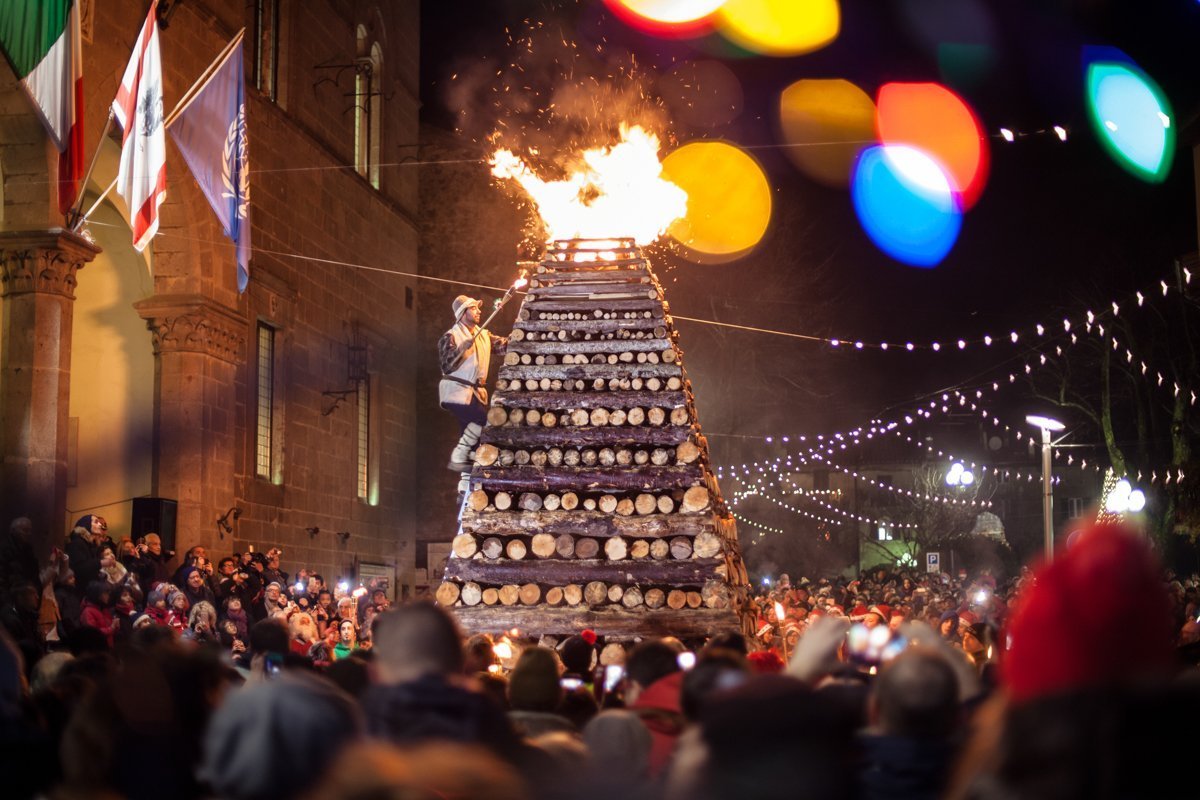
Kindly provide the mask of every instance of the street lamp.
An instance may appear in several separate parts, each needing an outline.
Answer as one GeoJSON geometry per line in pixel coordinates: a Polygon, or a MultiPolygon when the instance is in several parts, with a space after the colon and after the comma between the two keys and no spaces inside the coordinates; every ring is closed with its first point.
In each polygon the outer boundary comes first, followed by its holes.
{"type": "Polygon", "coordinates": [[[1051,461],[1053,444],[1050,433],[1065,430],[1065,424],[1058,420],[1050,417],[1038,415],[1028,415],[1025,421],[1041,430],[1042,448],[1043,496],[1043,515],[1045,556],[1047,561],[1052,560],[1054,546],[1052,508],[1052,490],[1051,461]]]}
{"type": "Polygon", "coordinates": [[[967,487],[974,483],[974,475],[972,471],[965,468],[961,462],[954,462],[950,468],[945,478],[946,484],[952,486],[958,486],[967,487]]]}

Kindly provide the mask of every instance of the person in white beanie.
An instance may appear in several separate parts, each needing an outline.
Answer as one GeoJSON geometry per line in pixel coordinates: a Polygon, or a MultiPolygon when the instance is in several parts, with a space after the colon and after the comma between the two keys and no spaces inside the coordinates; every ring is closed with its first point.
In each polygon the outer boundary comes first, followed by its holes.
{"type": "Polygon", "coordinates": [[[439,385],[440,406],[454,414],[462,427],[462,434],[451,455],[448,468],[461,473],[470,472],[472,454],[479,440],[486,418],[488,397],[486,385],[492,353],[503,353],[507,345],[507,339],[499,337],[480,327],[482,302],[465,295],[458,295],[451,305],[456,323],[440,338],[438,346],[442,378],[439,385]]]}

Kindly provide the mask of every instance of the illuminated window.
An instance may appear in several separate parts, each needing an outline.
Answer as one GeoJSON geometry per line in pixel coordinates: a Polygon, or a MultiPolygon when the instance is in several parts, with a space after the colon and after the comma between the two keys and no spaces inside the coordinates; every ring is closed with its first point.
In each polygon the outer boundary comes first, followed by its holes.
{"type": "Polygon", "coordinates": [[[257,331],[258,352],[256,450],[256,475],[269,480],[273,478],[274,456],[274,424],[273,401],[275,350],[275,329],[260,322],[257,331]]]}
{"type": "Polygon", "coordinates": [[[253,66],[255,87],[263,94],[273,101],[277,100],[281,12],[281,0],[254,0],[254,37],[255,57],[253,66]]]}
{"type": "Polygon", "coordinates": [[[1085,502],[1084,498],[1078,497],[1068,497],[1068,512],[1069,518],[1073,519],[1081,517],[1083,514],[1085,506],[1085,502]]]}
{"type": "Polygon", "coordinates": [[[890,541],[894,538],[891,526],[887,524],[880,524],[877,528],[877,537],[879,541],[890,541]]]}
{"type": "Polygon", "coordinates": [[[357,498],[368,502],[370,498],[370,461],[371,451],[370,442],[371,436],[370,413],[370,380],[359,380],[357,385],[358,389],[357,456],[357,498]]]}
{"type": "Polygon", "coordinates": [[[359,25],[357,32],[357,55],[355,63],[355,170],[368,180],[375,189],[380,188],[380,173],[382,126],[382,49],[378,42],[368,45],[366,27],[359,25]]]}

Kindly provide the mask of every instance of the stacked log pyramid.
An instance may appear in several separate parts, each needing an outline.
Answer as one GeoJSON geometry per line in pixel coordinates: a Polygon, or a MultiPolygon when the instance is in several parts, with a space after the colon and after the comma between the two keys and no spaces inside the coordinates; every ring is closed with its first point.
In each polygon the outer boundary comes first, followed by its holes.
{"type": "Polygon", "coordinates": [[[452,553],[436,595],[470,633],[519,629],[524,636],[565,635],[589,628],[613,642],[664,634],[692,640],[724,631],[742,631],[747,575],[740,555],[734,522],[718,492],[663,290],[646,259],[631,240],[564,240],[553,243],[532,278],[499,373],[452,553]]]}

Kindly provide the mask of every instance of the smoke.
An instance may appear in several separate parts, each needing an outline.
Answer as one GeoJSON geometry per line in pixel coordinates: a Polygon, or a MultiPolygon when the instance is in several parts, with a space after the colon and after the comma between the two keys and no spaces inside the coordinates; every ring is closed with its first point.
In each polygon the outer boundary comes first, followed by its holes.
{"type": "Polygon", "coordinates": [[[443,98],[455,116],[456,129],[464,137],[490,150],[500,146],[521,154],[540,175],[576,168],[571,159],[584,150],[617,142],[621,125],[637,125],[667,141],[669,125],[667,112],[661,99],[651,90],[657,77],[641,67],[630,52],[610,47],[605,40],[580,44],[565,27],[573,12],[563,12],[558,21],[525,20],[519,32],[509,32],[502,57],[477,57],[465,63],[452,76],[443,98]]]}

